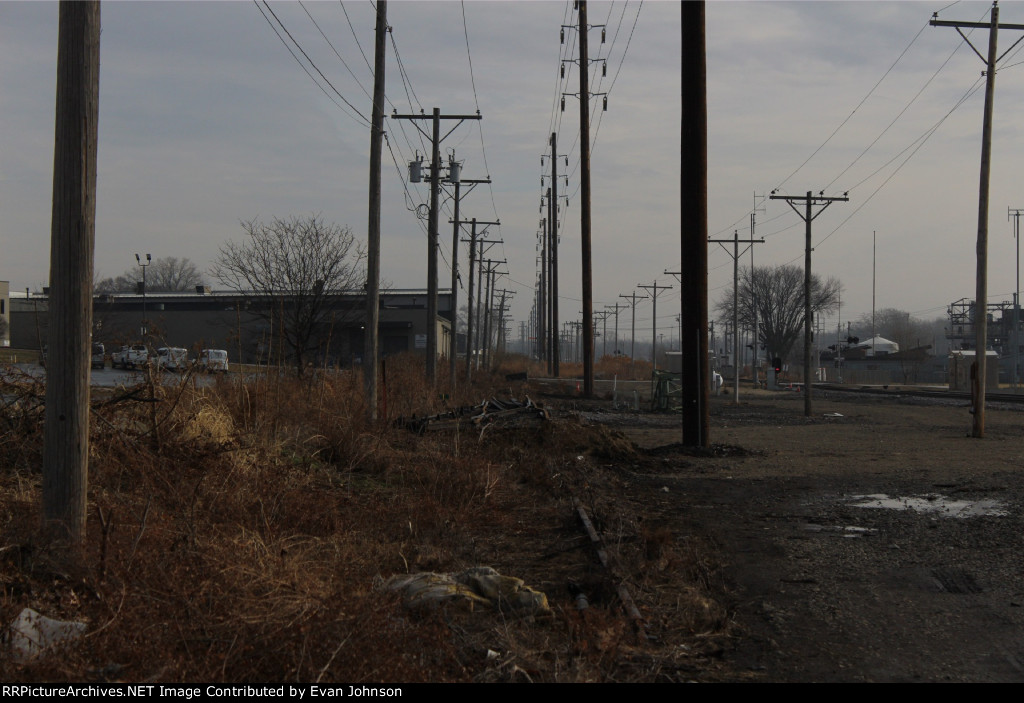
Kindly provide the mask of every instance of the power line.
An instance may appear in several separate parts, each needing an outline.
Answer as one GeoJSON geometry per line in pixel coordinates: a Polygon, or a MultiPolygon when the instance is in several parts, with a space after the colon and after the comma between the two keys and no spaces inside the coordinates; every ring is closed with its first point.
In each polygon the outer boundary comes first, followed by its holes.
{"type": "Polygon", "coordinates": [[[298,3],[335,54],[363,92],[372,101],[372,97],[361,83],[358,78],[321,28],[315,19],[306,7],[301,0],[298,0],[298,3]]]}
{"type": "Polygon", "coordinates": [[[933,73],[919,90],[896,116],[879,134],[848,166],[827,184],[825,188],[828,189],[863,157],[888,131],[906,112],[934,80],[952,59],[955,54],[960,50],[962,44],[958,43],[954,49],[934,73],[933,73]]]}
{"type": "MultiPolygon", "coordinates": [[[[258,0],[253,0],[255,5],[276,35],[295,60],[314,83],[325,95],[329,99],[347,115],[358,123],[358,119],[352,115],[340,104],[335,99],[316,79],[309,71],[285,40],[266,14],[260,6],[258,0]]],[[[369,122],[357,109],[352,106],[342,97],[342,99],[366,124],[362,126],[368,126],[369,122]]],[[[281,29],[284,29],[283,24],[281,29]]],[[[337,94],[341,97],[340,93],[337,94]]],[[[270,9],[268,5],[267,9],[270,9]]]]}
{"type": "MultiPolygon", "coordinates": [[[[373,75],[374,70],[361,46],[357,35],[351,22],[343,1],[339,0],[340,5],[348,23],[348,25],[358,48],[365,61],[367,67],[370,71],[371,75],[373,75]]],[[[375,4],[373,9],[376,9],[375,4]]]]}
{"type": "MultiPolygon", "coordinates": [[[[928,131],[917,140],[917,144],[906,158],[859,206],[830,233],[818,241],[817,245],[820,246],[841,228],[883,188],[907,163],[938,129],[950,115],[981,87],[981,78],[960,100],[953,108],[928,131]]],[[[908,147],[901,154],[907,151],[908,147]]]]}
{"type": "MultiPolygon", "coordinates": [[[[350,102],[344,97],[323,73],[288,30],[270,7],[266,0],[263,0],[263,4],[278,23],[281,28],[293,43],[297,49],[301,52],[308,62],[313,67],[323,80],[346,105],[362,119],[366,126],[370,126],[370,121],[350,102]]],[[[301,62],[289,48],[290,53],[302,66],[301,62]]],[[[257,6],[266,19],[266,14],[263,13],[258,4],[257,6]]],[[[277,37],[281,38],[279,33],[277,37]]],[[[309,71],[306,71],[308,76],[309,71]]],[[[284,41],[282,37],[282,42],[284,41]]]]}
{"type": "Polygon", "coordinates": [[[870,97],[898,63],[900,62],[928,25],[927,20],[922,27],[907,46],[883,75],[872,87],[851,112],[815,150],[797,168],[778,184],[774,190],[781,190],[787,181],[798,172],[825,147],[836,134],[847,124],[870,97]]]}

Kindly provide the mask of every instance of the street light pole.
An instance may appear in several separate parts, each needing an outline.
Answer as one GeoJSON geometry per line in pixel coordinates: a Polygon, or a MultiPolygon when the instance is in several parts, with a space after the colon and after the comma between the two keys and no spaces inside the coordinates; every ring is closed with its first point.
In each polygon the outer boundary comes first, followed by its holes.
{"type": "Polygon", "coordinates": [[[142,269],[143,276],[142,287],[142,297],[143,301],[142,312],[142,318],[141,335],[144,336],[148,333],[146,315],[146,269],[151,263],[151,255],[148,253],[145,254],[146,263],[142,263],[140,255],[136,253],[135,256],[138,264],[142,269]]]}

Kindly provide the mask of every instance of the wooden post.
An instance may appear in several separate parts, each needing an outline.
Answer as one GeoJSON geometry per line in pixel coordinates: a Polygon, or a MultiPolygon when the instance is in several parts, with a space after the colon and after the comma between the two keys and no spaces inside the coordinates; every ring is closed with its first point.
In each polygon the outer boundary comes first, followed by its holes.
{"type": "Polygon", "coordinates": [[[43,457],[43,529],[74,546],[81,544],[85,537],[89,443],[89,417],[93,258],[94,252],[99,76],[100,2],[64,1],[60,3],[57,72],[48,345],[43,457]]]}
{"type": "Polygon", "coordinates": [[[709,389],[707,287],[707,132],[705,2],[681,2],[680,6],[682,42],[681,63],[681,163],[685,164],[681,173],[680,213],[681,265],[681,342],[683,382],[682,413],[682,443],[688,446],[707,446],[709,442],[709,389]]]}
{"type": "Polygon", "coordinates": [[[363,366],[367,408],[367,418],[371,423],[377,420],[377,386],[379,343],[378,338],[379,322],[380,229],[381,177],[381,157],[383,137],[383,116],[385,92],[386,40],[386,16],[387,0],[378,0],[376,15],[374,86],[374,98],[372,112],[369,186],[368,240],[366,300],[366,322],[364,332],[363,366]]]}

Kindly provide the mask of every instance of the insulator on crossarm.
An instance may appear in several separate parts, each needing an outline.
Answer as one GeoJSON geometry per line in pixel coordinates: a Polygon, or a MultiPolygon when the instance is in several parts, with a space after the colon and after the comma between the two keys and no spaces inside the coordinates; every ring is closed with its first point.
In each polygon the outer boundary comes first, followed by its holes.
{"type": "Polygon", "coordinates": [[[607,96],[603,96],[603,110],[607,112],[608,103],[607,96]]]}
{"type": "Polygon", "coordinates": [[[561,65],[561,78],[565,79],[565,65],[563,62],[561,65]]]}
{"type": "Polygon", "coordinates": [[[606,40],[606,29],[602,27],[601,38],[601,43],[604,44],[606,40]]]}
{"type": "Polygon", "coordinates": [[[607,65],[606,61],[602,63],[602,76],[605,77],[607,76],[607,65]]]}
{"type": "Polygon", "coordinates": [[[565,100],[564,95],[561,100],[561,111],[564,112],[565,108],[565,100]]]}
{"type": "Polygon", "coordinates": [[[565,32],[564,28],[562,28],[560,34],[560,43],[564,45],[565,37],[565,32]]]}

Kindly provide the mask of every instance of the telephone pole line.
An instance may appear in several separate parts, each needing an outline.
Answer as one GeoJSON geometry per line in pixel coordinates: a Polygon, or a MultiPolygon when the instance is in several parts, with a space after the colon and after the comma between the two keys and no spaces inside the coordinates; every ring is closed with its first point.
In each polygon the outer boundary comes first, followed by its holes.
{"type": "Polygon", "coordinates": [[[503,275],[498,273],[498,268],[508,262],[505,260],[493,260],[487,259],[486,273],[488,277],[488,286],[487,303],[484,318],[484,340],[483,347],[484,357],[483,361],[485,370],[490,370],[493,359],[491,351],[491,321],[493,317],[493,310],[494,306],[493,299],[495,291],[494,286],[496,274],[503,275]]]}
{"type": "Polygon", "coordinates": [[[557,133],[552,132],[549,142],[551,147],[550,156],[551,163],[550,186],[548,193],[548,209],[546,237],[548,251],[546,305],[545,317],[547,325],[545,336],[548,347],[545,352],[549,374],[558,377],[560,372],[560,351],[558,321],[558,222],[559,209],[558,204],[557,133]]]}
{"type": "Polygon", "coordinates": [[[428,226],[428,292],[426,330],[427,339],[426,378],[432,388],[436,382],[436,368],[438,351],[437,334],[438,290],[438,268],[437,263],[439,239],[438,223],[440,182],[441,178],[440,143],[456,129],[464,120],[478,120],[483,118],[478,112],[474,115],[441,115],[440,109],[435,107],[431,115],[422,114],[400,115],[396,113],[391,115],[391,119],[403,119],[412,120],[414,125],[432,144],[431,166],[429,179],[431,183],[428,226]],[[440,134],[440,120],[459,120],[442,138],[440,134]],[[418,125],[418,120],[432,120],[432,130],[430,135],[418,125]]]}
{"type": "Polygon", "coordinates": [[[616,301],[615,305],[606,305],[606,308],[612,308],[609,312],[615,316],[614,348],[613,353],[615,356],[619,356],[619,347],[618,340],[619,342],[618,328],[619,312],[627,307],[626,305],[620,304],[616,301]]]}
{"type": "Polygon", "coordinates": [[[753,245],[757,243],[764,243],[763,239],[757,240],[751,239],[741,241],[738,237],[738,230],[734,230],[734,239],[728,240],[708,239],[712,243],[719,243],[723,250],[733,258],[734,264],[734,273],[733,318],[732,322],[733,334],[733,381],[734,403],[739,405],[739,377],[740,373],[739,354],[739,337],[738,300],[738,262],[741,255],[746,253],[747,249],[753,250],[753,245]],[[739,243],[745,243],[749,246],[741,252],[739,250],[739,243]],[[725,243],[733,243],[733,252],[730,253],[725,243]]]}
{"type": "Polygon", "coordinates": [[[1018,44],[1024,37],[1019,38],[1006,52],[997,57],[997,35],[999,29],[1024,30],[1024,24],[1002,24],[998,22],[999,11],[998,4],[994,2],[991,11],[989,23],[975,22],[943,21],[937,20],[937,11],[930,22],[932,26],[954,27],[961,36],[985,63],[986,87],[984,109],[979,194],[978,230],[976,249],[977,260],[975,317],[976,355],[976,383],[972,385],[974,413],[972,436],[983,439],[985,431],[985,406],[987,371],[987,262],[989,194],[993,109],[996,63],[1018,44]],[[963,27],[989,29],[989,39],[987,60],[961,31],[963,27]]]}
{"type": "Polygon", "coordinates": [[[639,288],[643,288],[649,291],[653,303],[652,326],[652,373],[657,367],[656,358],[657,336],[657,325],[656,302],[659,295],[659,290],[668,290],[674,286],[668,285],[659,286],[655,280],[652,285],[637,284],[639,288]]]}
{"type": "MultiPolygon", "coordinates": [[[[629,296],[620,294],[619,297],[631,301],[632,312],[631,323],[631,367],[630,371],[631,379],[635,376],[634,368],[635,364],[635,313],[638,300],[636,290],[629,296]]],[[[639,299],[642,300],[648,297],[642,294],[639,299]]]]}
{"type": "Polygon", "coordinates": [[[776,195],[774,190],[769,198],[784,200],[805,222],[804,313],[804,376],[805,416],[810,417],[812,413],[811,389],[812,385],[811,363],[812,317],[811,282],[812,222],[819,215],[833,202],[850,200],[847,196],[827,197],[820,193],[815,197],[811,191],[807,191],[806,196],[788,196],[776,195]],[[794,205],[794,201],[805,201],[806,210],[804,214],[794,205]],[[817,205],[821,206],[817,212],[813,212],[813,207],[817,205]]]}
{"type": "MultiPolygon", "coordinates": [[[[589,55],[589,31],[592,27],[588,23],[586,0],[578,0],[579,81],[581,176],[581,231],[583,330],[584,397],[593,398],[594,382],[593,299],[591,212],[590,122],[589,55]]],[[[594,25],[602,28],[602,44],[604,41],[604,30],[602,25],[594,25]]]]}
{"type": "MultiPolygon", "coordinates": [[[[466,379],[467,385],[471,379],[471,370],[475,353],[480,348],[479,341],[480,316],[481,310],[479,299],[483,297],[482,275],[483,249],[483,244],[492,245],[503,240],[485,240],[477,239],[477,225],[485,225],[484,234],[487,226],[500,224],[500,222],[482,222],[474,218],[468,222],[472,224],[471,239],[461,241],[470,243],[470,253],[469,290],[467,308],[467,342],[466,379]],[[474,296],[474,280],[476,281],[476,300],[474,296]],[[477,244],[481,250],[477,254],[477,244]],[[474,277],[474,267],[478,274],[474,277]]],[[[479,361],[477,361],[476,367],[479,368],[479,361]]]]}
{"type": "Polygon", "coordinates": [[[455,172],[457,177],[452,179],[454,183],[454,217],[448,222],[453,223],[451,272],[451,290],[452,334],[450,340],[449,357],[450,389],[453,394],[456,388],[457,332],[458,319],[457,291],[459,278],[458,271],[458,246],[460,239],[459,235],[461,225],[469,222],[459,219],[461,198],[469,194],[478,184],[491,184],[491,179],[461,179],[459,171],[453,171],[456,166],[453,151],[450,163],[450,174],[455,172]],[[461,184],[468,184],[469,186],[465,193],[461,192],[461,184]]]}

